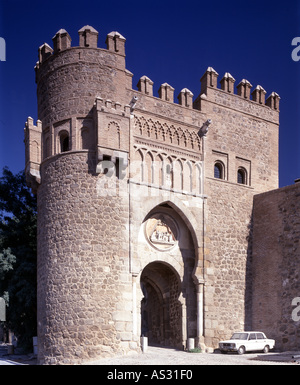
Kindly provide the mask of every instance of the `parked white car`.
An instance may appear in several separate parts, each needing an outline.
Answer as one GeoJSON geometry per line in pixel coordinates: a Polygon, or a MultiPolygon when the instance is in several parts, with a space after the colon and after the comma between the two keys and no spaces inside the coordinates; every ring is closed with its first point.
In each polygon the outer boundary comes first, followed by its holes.
{"type": "Polygon", "coordinates": [[[263,351],[264,353],[268,353],[270,349],[273,349],[275,345],[275,340],[267,338],[265,334],[261,332],[238,332],[233,334],[230,340],[222,341],[219,342],[219,348],[222,353],[226,353],[230,351],[234,352],[238,352],[238,354],[243,354],[247,351],[263,351]]]}

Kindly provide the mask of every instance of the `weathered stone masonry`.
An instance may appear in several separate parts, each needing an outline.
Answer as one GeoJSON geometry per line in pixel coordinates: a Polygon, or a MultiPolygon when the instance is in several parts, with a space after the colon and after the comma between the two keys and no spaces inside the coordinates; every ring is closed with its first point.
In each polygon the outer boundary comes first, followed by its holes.
{"type": "Polygon", "coordinates": [[[71,38],[65,30],[59,30],[53,39],[53,49],[46,43],[39,48],[39,60],[35,68],[38,100],[38,120],[35,126],[32,118],[28,118],[25,129],[27,181],[38,197],[38,360],[44,364],[79,363],[92,359],[140,350],[140,336],[148,336],[149,343],[184,348],[191,337],[199,347],[216,347],[219,339],[230,337],[231,331],[252,327],[252,202],[255,195],[278,187],[278,132],[279,96],[274,92],[265,100],[265,89],[257,85],[250,98],[251,84],[243,78],[234,94],[234,78],[227,72],[221,80],[221,88],[217,87],[218,73],[210,66],[201,79],[201,92],[193,101],[193,93],[185,88],[178,93],[178,104],[174,102],[175,89],[166,82],[159,87],[158,97],[153,95],[153,83],[147,75],[140,78],[135,91],[132,86],[132,74],[125,66],[125,38],[117,32],[107,34],[107,49],[98,48],[98,31],[87,25],[79,31],[79,47],[71,47],[71,38]]]}
{"type": "Polygon", "coordinates": [[[299,310],[293,320],[293,311],[298,309],[294,308],[300,301],[300,244],[300,183],[288,186],[255,196],[253,214],[254,224],[253,230],[255,242],[253,248],[253,328],[262,329],[276,340],[277,348],[284,350],[298,350],[300,346],[300,329],[299,310]],[[298,298],[297,302],[293,306],[293,300],[298,298]]]}

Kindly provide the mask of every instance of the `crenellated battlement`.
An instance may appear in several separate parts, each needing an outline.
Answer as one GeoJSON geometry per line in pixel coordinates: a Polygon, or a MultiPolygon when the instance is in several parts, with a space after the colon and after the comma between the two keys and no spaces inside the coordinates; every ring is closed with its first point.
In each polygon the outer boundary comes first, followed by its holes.
{"type": "MultiPolygon", "coordinates": [[[[265,96],[267,92],[261,85],[257,85],[255,89],[251,92],[252,85],[248,80],[244,79],[241,80],[236,87],[236,94],[234,88],[236,80],[229,72],[226,72],[220,82],[220,88],[218,88],[218,78],[219,74],[211,67],[208,68],[200,80],[201,84],[201,90],[199,95],[193,103],[193,93],[186,88],[181,90],[177,97],[179,104],[183,106],[201,110],[201,99],[205,98],[204,94],[207,96],[209,88],[220,91],[233,95],[241,97],[242,99],[254,102],[260,105],[267,106],[274,110],[279,111],[279,105],[280,97],[276,92],[272,92],[266,100],[265,96]]],[[[137,86],[139,91],[149,96],[153,96],[153,90],[154,82],[149,77],[144,75],[139,80],[137,86]]],[[[163,83],[158,90],[158,97],[163,100],[171,102],[174,102],[174,97],[175,89],[167,83],[163,83]]]]}
{"type": "MultiPolygon", "coordinates": [[[[177,96],[178,101],[178,105],[188,108],[200,111],[205,113],[206,109],[204,105],[206,101],[215,102],[219,103],[222,99],[228,108],[230,104],[234,108],[257,116],[261,115],[272,121],[278,121],[278,114],[272,112],[279,112],[279,105],[280,97],[276,92],[272,92],[266,100],[266,92],[261,85],[257,85],[251,93],[252,85],[247,79],[243,79],[237,84],[235,93],[235,87],[236,79],[228,72],[226,72],[220,82],[220,88],[218,88],[218,73],[210,66],[207,70],[200,80],[201,84],[201,91],[197,98],[193,101],[194,94],[188,88],[183,88],[177,96]],[[225,95],[227,95],[229,99],[225,101],[225,95]],[[270,109],[263,109],[270,106],[270,109]]],[[[164,83],[159,87],[157,97],[166,102],[177,104],[174,100],[175,90],[169,83],[164,83]]],[[[139,80],[137,84],[138,91],[146,96],[155,97],[153,93],[154,83],[149,77],[144,75],[139,80]]]]}
{"type": "Polygon", "coordinates": [[[253,102],[270,107],[272,109],[279,111],[279,105],[280,97],[276,92],[272,92],[267,99],[265,99],[266,91],[261,85],[257,85],[255,89],[251,92],[252,85],[247,79],[242,79],[238,84],[236,88],[238,92],[235,94],[234,89],[234,85],[236,81],[230,73],[226,72],[220,82],[221,88],[219,89],[217,86],[218,82],[217,80],[219,75],[212,67],[208,67],[208,68],[200,80],[201,82],[201,90],[200,94],[196,100],[194,104],[195,108],[201,109],[201,105],[200,101],[202,93],[208,95],[208,90],[213,89],[225,91],[226,93],[239,96],[245,100],[250,100],[253,102]],[[250,97],[251,94],[252,100],[250,97]]]}
{"type": "MultiPolygon", "coordinates": [[[[99,35],[97,30],[90,26],[87,25],[78,30],[79,40],[79,47],[71,46],[72,39],[68,32],[64,29],[60,29],[52,38],[53,44],[53,48],[51,48],[49,44],[45,43],[39,47],[38,53],[39,59],[36,65],[36,69],[38,70],[41,64],[42,64],[50,57],[62,51],[72,48],[91,48],[95,49],[99,48],[98,45],[98,37],[99,35]]],[[[120,55],[125,56],[125,44],[126,40],[118,31],[113,31],[107,35],[106,40],[106,50],[116,53],[120,55]]]]}
{"type": "MultiPolygon", "coordinates": [[[[252,85],[248,80],[243,79],[237,84],[235,93],[235,87],[236,79],[227,71],[220,81],[220,88],[218,88],[218,73],[212,67],[208,67],[200,80],[201,84],[201,88],[199,96],[193,101],[193,93],[185,87],[177,94],[178,104],[186,107],[201,110],[201,99],[203,99],[203,94],[208,95],[210,89],[222,91],[228,94],[238,96],[244,100],[254,102],[263,106],[267,106],[276,111],[279,111],[279,105],[280,97],[276,92],[272,92],[266,100],[266,92],[261,85],[257,85],[251,93],[252,85]]],[[[37,81],[39,77],[38,75],[40,67],[50,58],[64,51],[71,49],[80,48],[97,49],[101,51],[105,51],[125,57],[125,44],[126,40],[119,32],[115,31],[107,34],[105,42],[106,44],[106,49],[98,48],[98,40],[99,34],[96,29],[87,25],[78,30],[79,38],[79,46],[76,47],[71,45],[72,39],[68,32],[64,29],[61,29],[52,37],[53,45],[52,49],[49,44],[45,43],[39,47],[39,60],[36,65],[37,81]]],[[[169,83],[163,83],[158,89],[158,98],[168,102],[175,103],[174,98],[175,90],[169,83]]],[[[153,91],[154,82],[149,77],[144,75],[139,80],[137,86],[138,91],[149,96],[154,96],[153,91]]],[[[131,73],[130,80],[128,76],[127,88],[131,88],[131,79],[133,75],[131,73]]],[[[78,61],[82,60],[82,54],[78,52],[78,61]]],[[[65,65],[68,60],[64,60],[65,65]]]]}
{"type": "Polygon", "coordinates": [[[159,86],[157,96],[153,95],[154,83],[148,76],[142,76],[137,83],[137,92],[132,87],[132,73],[125,68],[125,39],[117,30],[106,35],[106,49],[98,47],[99,32],[94,28],[87,25],[78,30],[79,46],[72,46],[72,38],[65,29],[60,29],[52,38],[53,48],[46,43],[39,47],[39,60],[36,66],[36,76],[38,100],[38,115],[39,123],[35,127],[29,118],[27,125],[27,137],[34,136],[34,141],[28,141],[28,158],[26,162],[31,179],[34,175],[39,184],[41,178],[37,174],[40,162],[49,157],[65,151],[75,151],[85,149],[96,151],[99,162],[105,156],[115,157],[113,147],[125,154],[130,150],[126,136],[129,131],[128,120],[132,113],[131,102],[132,98],[137,97],[135,104],[136,113],[156,115],[158,120],[164,121],[171,118],[180,125],[185,124],[198,130],[207,119],[213,120],[216,128],[224,119],[229,110],[257,118],[278,124],[279,95],[273,91],[267,99],[265,90],[260,84],[255,87],[246,79],[242,79],[235,88],[236,79],[227,71],[218,83],[219,74],[214,68],[208,67],[200,80],[201,84],[200,95],[194,100],[194,93],[187,88],[183,88],[177,95],[177,104],[175,100],[175,87],[165,82],[159,86]]]}

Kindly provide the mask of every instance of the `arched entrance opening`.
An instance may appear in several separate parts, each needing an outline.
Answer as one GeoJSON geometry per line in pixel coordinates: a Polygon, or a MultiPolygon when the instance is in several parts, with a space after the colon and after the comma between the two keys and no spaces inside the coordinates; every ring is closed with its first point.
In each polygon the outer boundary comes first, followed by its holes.
{"type": "Polygon", "coordinates": [[[140,282],[142,291],[144,296],[141,302],[141,335],[148,337],[148,341],[149,345],[158,345],[168,347],[182,348],[182,306],[178,298],[181,292],[181,284],[180,279],[175,270],[169,265],[165,263],[156,261],[148,264],[142,272],[140,282]]]}

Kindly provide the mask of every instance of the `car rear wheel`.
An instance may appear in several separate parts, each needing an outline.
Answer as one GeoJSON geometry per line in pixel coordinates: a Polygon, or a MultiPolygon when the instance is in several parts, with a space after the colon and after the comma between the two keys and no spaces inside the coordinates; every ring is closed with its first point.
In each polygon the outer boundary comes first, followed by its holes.
{"type": "Polygon", "coordinates": [[[240,346],[238,349],[238,354],[241,355],[245,353],[245,347],[244,346],[240,346]]]}
{"type": "Polygon", "coordinates": [[[270,346],[266,345],[263,350],[264,353],[268,353],[269,351],[269,347],[270,346]]]}

